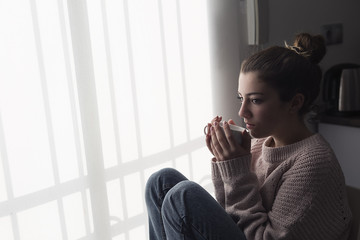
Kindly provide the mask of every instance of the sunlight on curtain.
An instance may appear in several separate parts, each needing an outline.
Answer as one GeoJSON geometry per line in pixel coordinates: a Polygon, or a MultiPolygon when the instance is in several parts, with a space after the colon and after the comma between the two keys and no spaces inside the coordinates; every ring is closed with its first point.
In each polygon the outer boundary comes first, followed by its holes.
{"type": "Polygon", "coordinates": [[[147,239],[147,218],[144,200],[144,189],[146,181],[153,172],[164,167],[174,167],[212,192],[210,177],[210,155],[204,145],[203,127],[212,117],[206,0],[187,1],[173,0],[67,0],[13,0],[0,2],[0,191],[0,239],[15,240],[70,239],[111,239],[132,240],[147,239]]]}

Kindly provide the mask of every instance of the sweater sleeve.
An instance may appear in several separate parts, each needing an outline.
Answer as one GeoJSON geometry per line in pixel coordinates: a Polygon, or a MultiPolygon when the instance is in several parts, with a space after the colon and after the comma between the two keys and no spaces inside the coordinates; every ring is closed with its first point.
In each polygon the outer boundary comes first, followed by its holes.
{"type": "Polygon", "coordinates": [[[343,239],[345,225],[349,222],[344,218],[349,217],[349,213],[341,209],[341,201],[339,201],[344,195],[339,187],[339,171],[333,169],[328,159],[333,156],[325,155],[317,155],[309,154],[305,161],[299,161],[287,162],[280,166],[282,174],[281,180],[278,184],[275,198],[270,210],[266,210],[262,202],[264,195],[260,194],[259,183],[255,174],[250,171],[250,156],[215,163],[223,183],[223,195],[222,199],[226,212],[231,215],[238,225],[244,232],[248,240],[257,239],[343,239]]]}
{"type": "Polygon", "coordinates": [[[225,199],[224,184],[221,177],[218,166],[217,166],[215,158],[214,159],[213,157],[211,166],[212,176],[212,180],[214,187],[215,193],[215,197],[218,203],[224,208],[225,208],[225,199]]]}
{"type": "MultiPolygon", "coordinates": [[[[261,236],[263,231],[262,228],[267,221],[268,217],[264,207],[263,207],[259,190],[259,184],[256,175],[250,171],[251,159],[251,155],[250,155],[230,160],[213,163],[216,164],[224,186],[224,195],[223,199],[226,212],[231,216],[238,225],[244,232],[248,240],[255,239],[264,239],[261,237],[253,237],[257,235],[261,236]]],[[[214,191],[217,191],[216,187],[214,191]]]]}

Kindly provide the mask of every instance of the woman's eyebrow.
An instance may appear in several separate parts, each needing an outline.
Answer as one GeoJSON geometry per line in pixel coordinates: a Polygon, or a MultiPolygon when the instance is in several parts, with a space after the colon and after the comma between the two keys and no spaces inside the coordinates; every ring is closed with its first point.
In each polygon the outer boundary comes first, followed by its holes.
{"type": "MultiPolygon", "coordinates": [[[[252,92],[245,94],[246,96],[257,95],[266,95],[262,92],[252,92]]],[[[239,91],[238,94],[238,95],[242,95],[239,91]]]]}
{"type": "Polygon", "coordinates": [[[257,95],[266,95],[264,93],[260,92],[250,92],[252,93],[247,93],[246,96],[257,95]]]}

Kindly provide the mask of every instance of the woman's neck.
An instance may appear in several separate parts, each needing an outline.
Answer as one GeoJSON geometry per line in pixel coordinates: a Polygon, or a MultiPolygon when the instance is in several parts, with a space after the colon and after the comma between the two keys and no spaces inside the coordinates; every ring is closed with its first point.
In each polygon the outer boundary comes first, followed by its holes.
{"type": "Polygon", "coordinates": [[[279,147],[284,146],[298,142],[307,138],[313,135],[313,134],[303,123],[296,126],[289,128],[284,129],[284,130],[283,134],[281,134],[270,136],[272,137],[272,141],[271,142],[270,147],[279,147]]]}

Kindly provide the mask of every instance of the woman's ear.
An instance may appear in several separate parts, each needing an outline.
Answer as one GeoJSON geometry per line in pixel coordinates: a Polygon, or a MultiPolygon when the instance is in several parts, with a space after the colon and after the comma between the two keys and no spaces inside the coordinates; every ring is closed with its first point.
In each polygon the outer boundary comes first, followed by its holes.
{"type": "Polygon", "coordinates": [[[302,107],[304,103],[305,99],[304,95],[301,93],[297,93],[292,99],[290,102],[290,109],[289,109],[291,113],[298,113],[302,107]]]}

